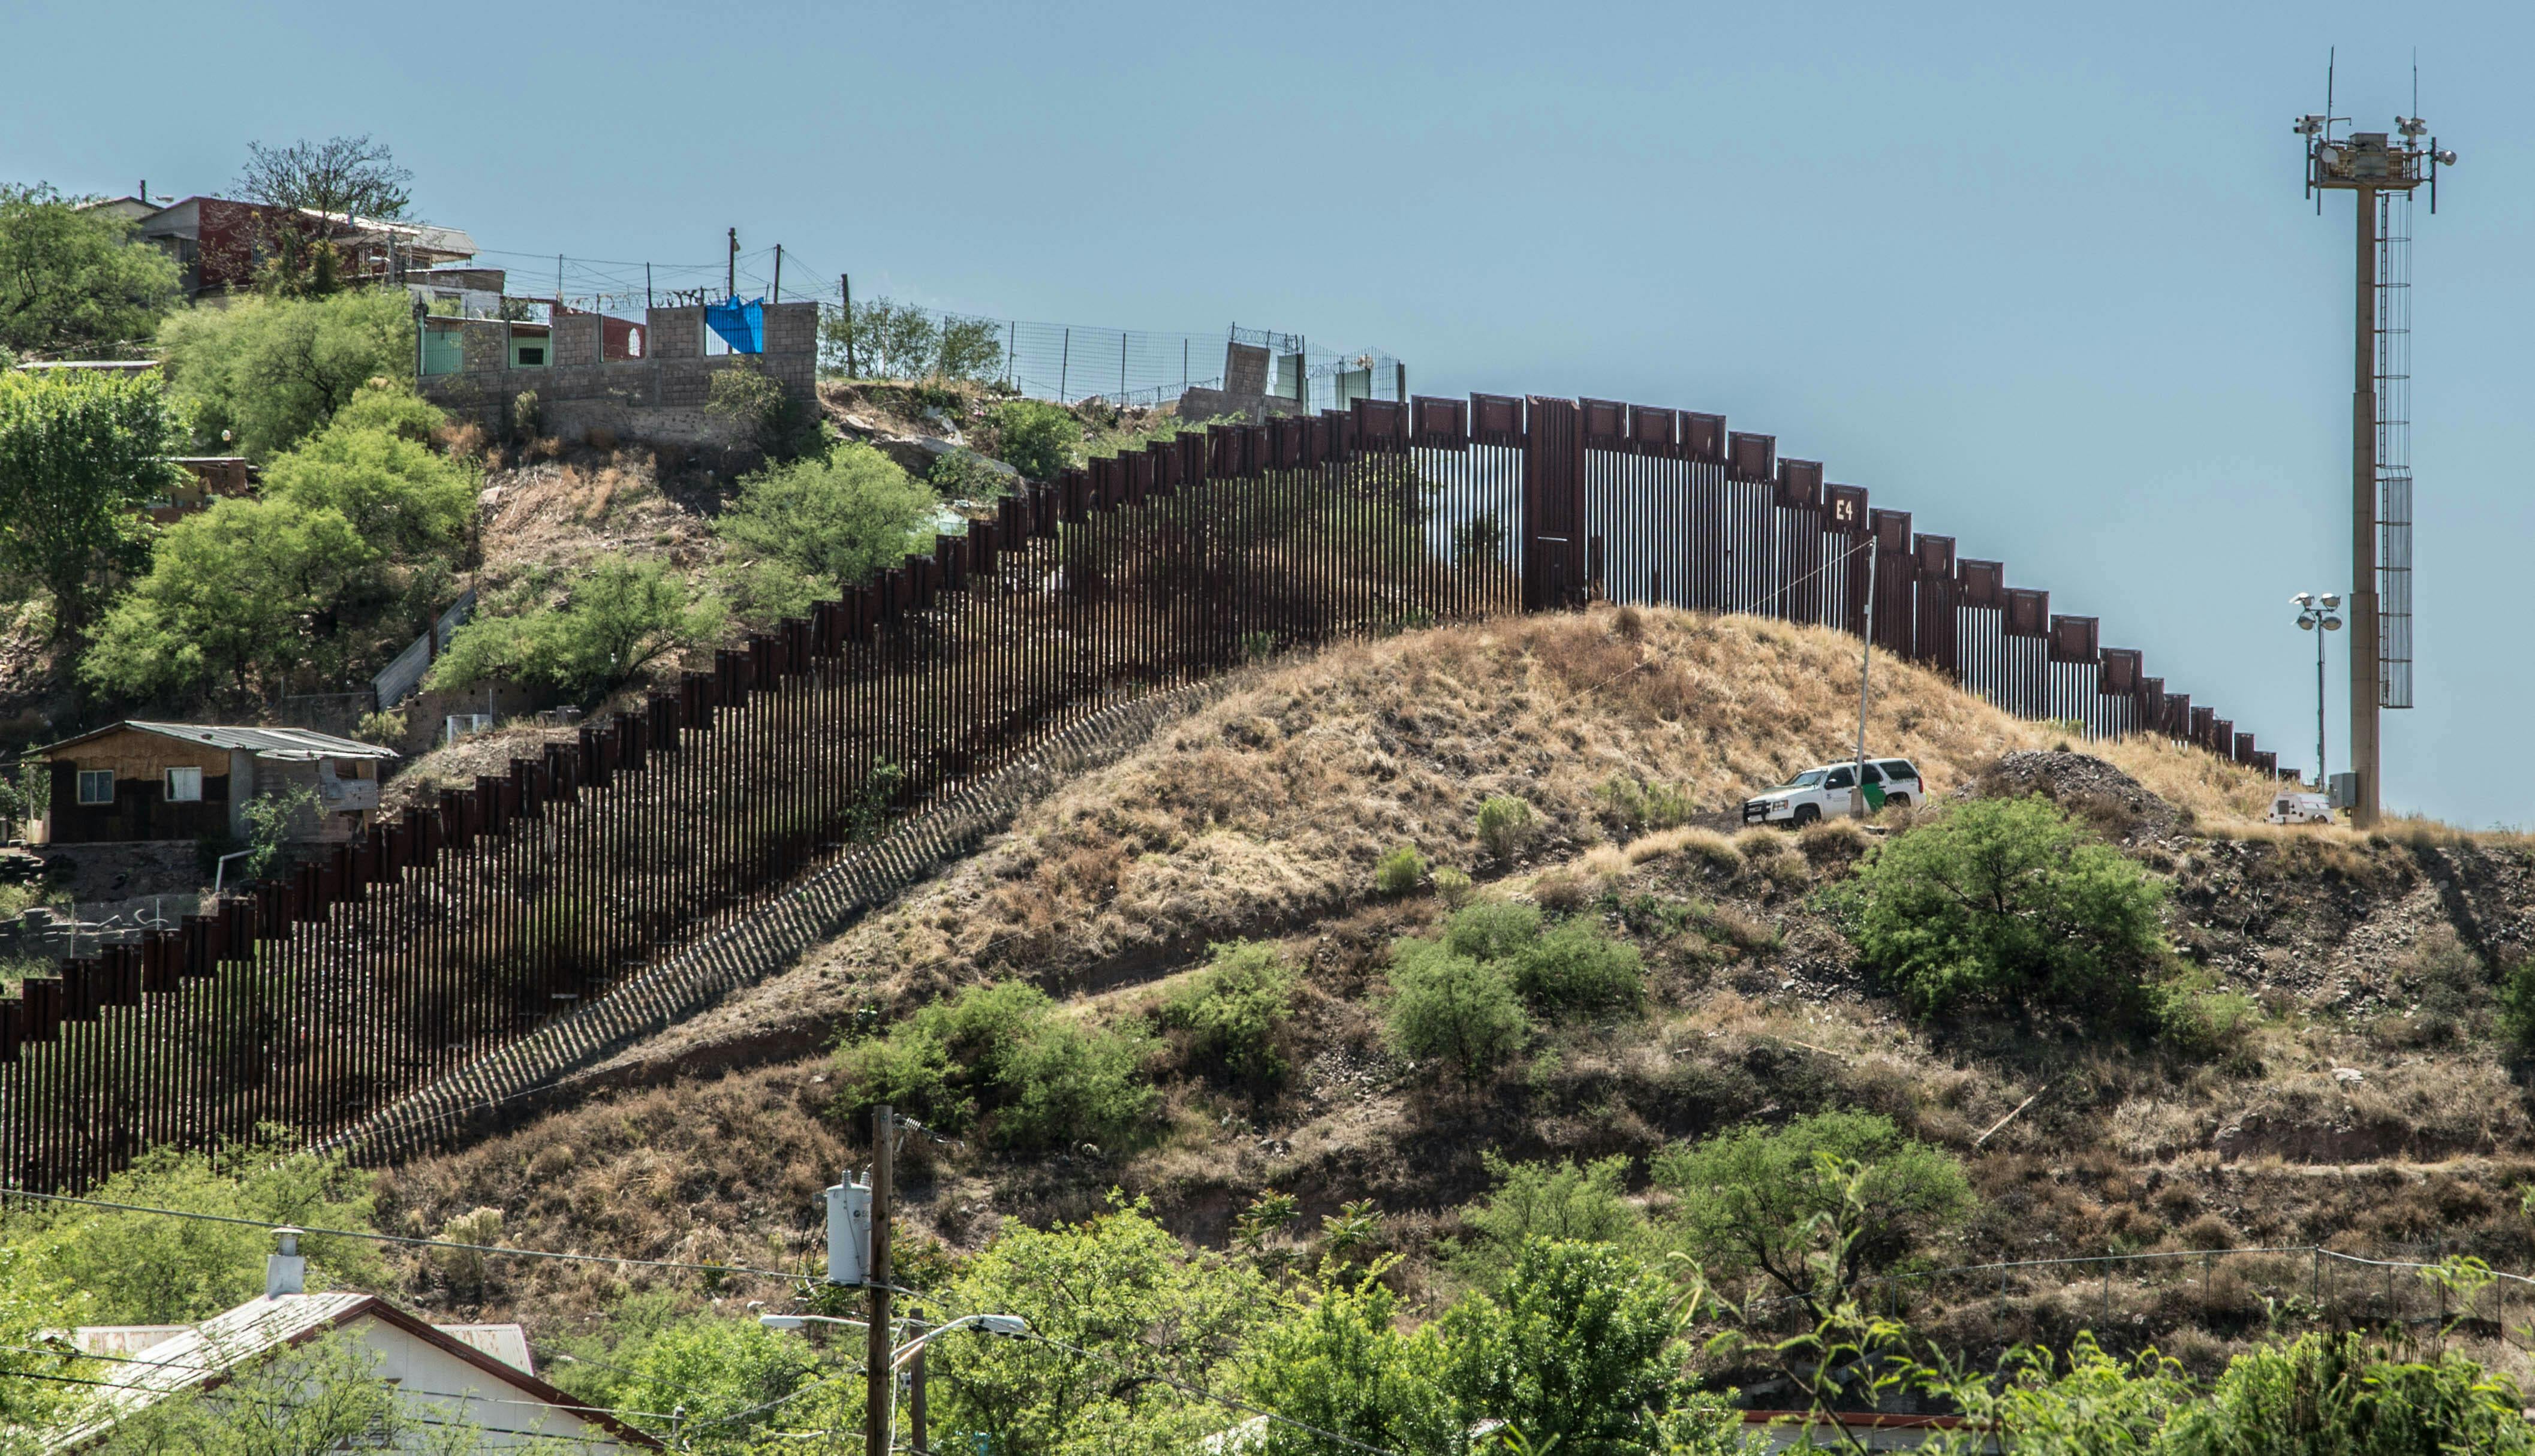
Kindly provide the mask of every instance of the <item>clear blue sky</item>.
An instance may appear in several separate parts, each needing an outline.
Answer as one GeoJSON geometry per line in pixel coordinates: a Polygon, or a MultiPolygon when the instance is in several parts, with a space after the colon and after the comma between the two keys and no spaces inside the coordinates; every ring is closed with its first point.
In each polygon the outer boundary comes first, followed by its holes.
{"type": "MultiPolygon", "coordinates": [[[[1177,331],[1255,322],[1409,360],[1412,390],[1582,394],[1719,411],[1947,532],[2075,613],[2302,765],[2313,758],[2313,643],[2292,627],[2291,592],[2346,586],[2350,204],[2304,205],[2291,116],[2321,107],[2325,46],[2341,46],[2340,110],[2377,129],[2410,104],[2410,48],[2420,48],[2423,112],[2463,158],[2417,246],[2418,710],[2387,715],[2387,803],[2472,824],[2535,822],[2535,782],[2503,758],[2535,709],[2510,585],[2529,576],[2527,363],[2530,117],[2520,109],[2535,13],[2524,6],[1979,6],[1102,5],[224,7],[15,3],[0,18],[0,175],[88,191],[213,192],[235,176],[246,143],[370,131],[415,170],[420,212],[516,254],[711,263],[732,223],[749,249],[781,241],[803,272],[853,271],[858,288],[996,316],[1177,331]]],[[[2336,687],[2331,731],[2337,764],[2347,718],[2336,687]]]]}

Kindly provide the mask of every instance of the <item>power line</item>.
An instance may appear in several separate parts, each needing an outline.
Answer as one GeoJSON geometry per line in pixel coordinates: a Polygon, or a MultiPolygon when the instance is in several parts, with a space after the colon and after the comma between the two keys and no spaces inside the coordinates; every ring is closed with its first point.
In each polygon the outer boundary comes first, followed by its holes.
{"type": "Polygon", "coordinates": [[[1401,1456],[1398,1452],[1362,1441],[1280,1414],[1236,1398],[1222,1395],[1159,1372],[1136,1367],[1116,1359],[1030,1331],[1025,1331],[1020,1336],[1108,1365],[1141,1378],[1153,1380],[1205,1400],[1251,1414],[1376,1456],[1401,1456]]]}
{"type": "MultiPolygon", "coordinates": [[[[289,1225],[311,1235],[343,1238],[411,1246],[444,1248],[488,1254],[668,1269],[722,1275],[743,1274],[796,1282],[808,1276],[801,1273],[769,1270],[739,1265],[721,1265],[537,1250],[356,1231],[289,1225]]],[[[0,1188],[0,1198],[15,1197],[118,1211],[249,1227],[267,1231],[283,1226],[271,1221],[126,1204],[20,1189],[0,1188]]]]}

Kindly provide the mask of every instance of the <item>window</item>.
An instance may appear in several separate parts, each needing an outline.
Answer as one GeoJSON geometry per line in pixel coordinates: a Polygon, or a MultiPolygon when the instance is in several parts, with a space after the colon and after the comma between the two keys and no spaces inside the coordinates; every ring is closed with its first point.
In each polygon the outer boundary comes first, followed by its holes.
{"type": "Polygon", "coordinates": [[[78,803],[84,806],[113,804],[115,795],[113,770],[108,769],[93,770],[83,769],[78,771],[78,803]]]}
{"type": "Polygon", "coordinates": [[[200,802],[203,796],[202,769],[198,767],[171,767],[165,770],[165,797],[168,802],[200,802]]]}
{"type": "Polygon", "coordinates": [[[1885,781],[1885,776],[1879,765],[1873,762],[1868,762],[1863,766],[1866,783],[1880,785],[1885,781]]]}
{"type": "Polygon", "coordinates": [[[518,364],[522,367],[541,367],[546,363],[544,345],[531,345],[522,344],[518,351],[518,364]]]}
{"type": "Polygon", "coordinates": [[[1914,779],[1918,777],[1914,767],[1908,760],[1883,760],[1880,766],[1887,779],[1914,779]]]}
{"type": "Polygon", "coordinates": [[[1854,778],[1852,768],[1848,766],[1841,766],[1831,770],[1824,780],[1822,786],[1826,789],[1846,789],[1854,786],[1854,778]]]}

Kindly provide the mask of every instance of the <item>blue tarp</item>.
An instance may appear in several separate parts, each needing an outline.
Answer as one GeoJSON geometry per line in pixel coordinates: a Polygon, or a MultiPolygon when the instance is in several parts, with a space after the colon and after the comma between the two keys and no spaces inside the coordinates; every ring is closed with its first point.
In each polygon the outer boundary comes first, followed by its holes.
{"type": "Polygon", "coordinates": [[[764,316],[765,300],[761,298],[743,303],[734,295],[727,302],[706,305],[705,316],[708,326],[737,353],[761,354],[764,348],[764,316]]]}

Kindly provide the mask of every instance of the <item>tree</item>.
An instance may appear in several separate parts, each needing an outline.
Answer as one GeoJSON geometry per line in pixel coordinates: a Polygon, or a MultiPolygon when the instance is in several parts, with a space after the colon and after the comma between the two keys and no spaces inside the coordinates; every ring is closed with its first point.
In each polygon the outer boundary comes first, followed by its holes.
{"type": "Polygon", "coordinates": [[[2046,799],[1976,799],[1877,847],[1859,868],[1852,890],[1854,937],[1865,957],[1925,1013],[1976,1001],[2116,1007],[2135,1000],[2141,976],[2167,953],[2159,917],[2164,884],[2111,846],[2095,841],[2046,799]]]}
{"type": "Polygon", "coordinates": [[[1394,944],[1389,981],[1391,992],[1387,1028],[1393,1048],[1405,1057],[1441,1062],[1457,1069],[1467,1087],[1475,1088],[1481,1077],[1511,1057],[1529,1033],[1529,1024],[1505,963],[1478,960],[1433,940],[1405,940],[1394,944]]]}
{"type": "Polygon", "coordinates": [[[278,296],[313,298],[330,295],[341,286],[340,261],[333,233],[355,220],[380,221],[403,218],[409,211],[411,172],[396,163],[388,146],[365,135],[272,147],[250,142],[247,162],[235,186],[242,197],[279,211],[258,216],[258,290],[278,296]]]}
{"type": "Polygon", "coordinates": [[[550,688],[584,702],[618,686],[663,655],[718,638],[727,616],[719,599],[691,591],[686,581],[657,561],[632,561],[611,555],[568,580],[559,603],[485,611],[458,630],[427,679],[433,690],[462,689],[500,675],[550,688]]]}
{"type": "Polygon", "coordinates": [[[2405,1456],[2416,1452],[2535,1453],[2535,1427],[2530,1427],[2515,1384],[2455,1354],[2429,1362],[2399,1361],[2355,1330],[2335,1334],[2311,1333],[2289,1343],[2260,1346],[2234,1359],[2202,1402],[2183,1412],[2161,1447],[2175,1456],[2299,1456],[2321,1452],[2362,1456],[2405,1456]]]}
{"type": "Polygon", "coordinates": [[[1004,372],[1005,328],[996,321],[945,315],[941,325],[936,369],[945,378],[978,381],[991,381],[1004,372]]]}
{"type": "Polygon", "coordinates": [[[83,209],[45,183],[31,185],[0,184],[0,352],[71,358],[116,357],[151,335],[158,320],[178,301],[179,275],[173,260],[157,247],[134,242],[132,224],[104,209],[83,209]]]}
{"type": "Polygon", "coordinates": [[[948,1337],[930,1350],[936,1429],[982,1432],[998,1456],[1152,1456],[1189,1451],[1223,1420],[1215,1408],[1184,1398],[1156,1377],[1211,1388],[1214,1369],[1232,1357],[1254,1329],[1280,1311],[1263,1276],[1246,1264],[1208,1252],[1191,1253],[1138,1202],[1128,1203],[1113,1194],[1110,1209],[1084,1222],[1039,1230],[1012,1221],[941,1290],[941,1308],[1019,1313],[1039,1339],[1020,1341],[948,1337]],[[1069,1355],[1041,1340],[1090,1354],[1069,1355]]]}
{"type": "MultiPolygon", "coordinates": [[[[96,1200],[250,1220],[235,1225],[64,1205],[46,1205],[0,1216],[0,1245],[18,1249],[31,1278],[63,1281],[86,1295],[93,1318],[104,1323],[173,1323],[199,1320],[236,1305],[261,1292],[272,1228],[288,1224],[367,1232],[373,1225],[372,1176],[349,1166],[340,1154],[304,1154],[277,1127],[264,1137],[204,1152],[153,1148],[91,1193],[96,1200]]],[[[371,1245],[355,1241],[311,1234],[300,1243],[314,1276],[332,1275],[353,1284],[373,1284],[382,1275],[371,1245]]]]}
{"type": "Polygon", "coordinates": [[[147,554],[148,526],[138,513],[151,498],[167,494],[184,472],[167,460],[177,433],[163,394],[155,379],[105,376],[57,378],[12,373],[0,376],[0,573],[20,575],[39,584],[54,601],[56,636],[71,637],[88,626],[95,599],[109,573],[138,566],[147,554]]]}
{"type": "MultiPolygon", "coordinates": [[[[619,1322],[635,1325],[597,1360],[583,1354],[553,1366],[559,1383],[579,1400],[627,1413],[681,1413],[679,1449],[707,1456],[736,1456],[751,1449],[769,1425],[797,1428],[804,1425],[802,1406],[816,1395],[804,1391],[821,1369],[812,1346],[799,1335],[769,1330],[753,1319],[707,1311],[650,1323],[638,1306],[619,1322]]],[[[838,1384],[859,1393],[858,1373],[838,1384]]],[[[629,1415],[638,1424],[659,1425],[629,1415]]]]}
{"type": "MultiPolygon", "coordinates": [[[[1434,1323],[1409,1333],[1398,1328],[1398,1298],[1380,1282],[1378,1269],[1365,1271],[1348,1282],[1325,1281],[1303,1308],[1262,1329],[1245,1352],[1245,1382],[1250,1400],[1295,1421],[1381,1449],[1413,1453],[1453,1451],[1461,1444],[1462,1426],[1448,1386],[1447,1352],[1434,1323]]],[[[1327,1456],[1333,1448],[1319,1437],[1280,1424],[1268,1423],[1254,1449],[1262,1456],[1327,1456]]]]}
{"type": "Polygon", "coordinates": [[[262,494],[315,509],[332,509],[343,516],[367,543],[391,560],[408,563],[453,557],[476,508],[477,480],[472,470],[421,443],[446,420],[440,411],[402,389],[362,387],[320,432],[269,463],[262,494]]]}
{"type": "Polygon", "coordinates": [[[826,455],[772,467],[743,480],[738,500],[724,513],[714,527],[723,540],[744,557],[778,562],[803,576],[840,587],[857,584],[901,562],[909,552],[930,543],[932,521],[940,503],[930,490],[874,448],[846,442],[826,455]]]}
{"type": "Polygon", "coordinates": [[[1447,1382],[1466,1426],[1491,1418],[1507,1422],[1533,1446],[1572,1456],[1620,1456],[1652,1447],[1677,1402],[1679,1360],[1675,1354],[1674,1289],[1665,1279],[1610,1245],[1534,1239],[1523,1244],[1500,1295],[1471,1294],[1446,1312],[1440,1322],[1448,1353],[1447,1382]]]}
{"type": "Polygon", "coordinates": [[[1883,1116],[1827,1111],[1798,1119],[1779,1129],[1742,1126],[1661,1154],[1654,1160],[1652,1179],[1675,1193],[1682,1235],[1691,1253],[1709,1274],[1757,1271],[1808,1304],[1818,1319],[1860,1278],[1889,1267],[1970,1209],[1973,1195],[1957,1162],[1942,1150],[1904,1137],[1883,1116]],[[1826,1243],[1835,1250],[1826,1288],[1812,1254],[1826,1243]]]}
{"type": "Polygon", "coordinates": [[[40,1449],[34,1440],[19,1438],[63,1422],[81,1401],[85,1387],[67,1382],[95,1377],[61,1334],[87,1318],[88,1300],[68,1282],[39,1270],[28,1250],[0,1242],[0,1456],[18,1456],[40,1449]]]}
{"type": "Polygon", "coordinates": [[[249,142],[248,159],[235,186],[244,198],[272,206],[376,219],[403,218],[410,206],[411,172],[396,163],[390,146],[365,135],[354,137],[334,137],[318,144],[301,140],[283,148],[249,142]]]}
{"type": "Polygon", "coordinates": [[[863,379],[915,379],[938,377],[985,381],[1002,374],[1004,363],[1004,329],[997,321],[943,315],[939,323],[924,308],[875,297],[852,304],[850,310],[825,315],[821,327],[821,368],[834,376],[844,373],[850,338],[853,369],[863,379]]]}
{"type": "Polygon", "coordinates": [[[328,646],[325,621],[379,558],[342,514],[285,499],[223,499],[162,530],[148,574],[106,615],[80,666],[83,677],[102,690],[134,697],[224,686],[240,699],[260,693],[292,672],[322,663],[328,646]]]}
{"type": "Polygon", "coordinates": [[[167,319],[160,332],[172,398],[192,414],[197,440],[206,449],[219,448],[224,430],[243,453],[261,460],[285,450],[319,429],[375,378],[410,383],[415,369],[410,307],[402,291],[365,290],[307,300],[238,299],[222,307],[198,307],[167,319]]]}

